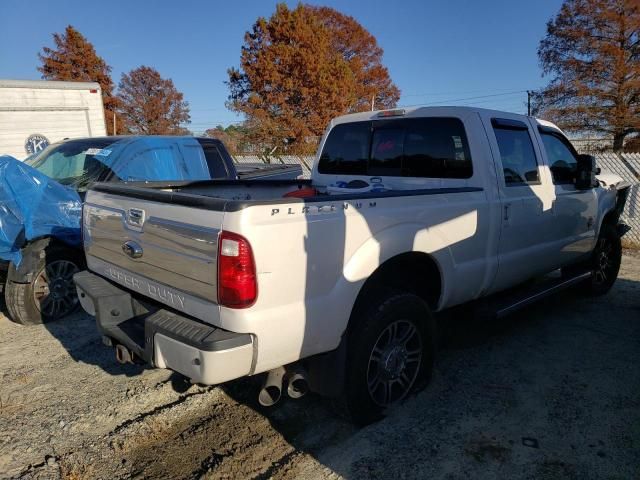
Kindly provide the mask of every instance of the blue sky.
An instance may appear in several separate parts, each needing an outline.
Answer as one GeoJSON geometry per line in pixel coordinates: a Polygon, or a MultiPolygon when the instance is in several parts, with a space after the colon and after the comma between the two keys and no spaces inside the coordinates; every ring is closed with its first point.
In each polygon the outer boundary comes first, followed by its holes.
{"type": "MultiPolygon", "coordinates": [[[[238,65],[243,36],[259,16],[271,16],[277,2],[261,0],[230,2],[179,0],[146,1],[118,0],[96,3],[74,0],[2,0],[0,11],[0,78],[39,79],[37,54],[44,45],[52,46],[52,33],[62,31],[68,23],[81,31],[113,69],[112,74],[116,84],[122,73],[143,64],[157,68],[163,76],[171,78],[190,103],[193,131],[200,132],[208,127],[238,121],[239,117],[224,107],[229,90],[225,84],[227,67],[238,65]]],[[[469,104],[518,112],[525,112],[526,90],[537,88],[544,84],[536,54],[539,40],[544,36],[546,22],[559,11],[561,0],[430,1],[370,0],[336,1],[314,2],[330,6],[354,17],[376,37],[384,52],[384,62],[402,93],[400,104],[469,104]]],[[[293,6],[298,2],[286,2],[293,6]]]]}

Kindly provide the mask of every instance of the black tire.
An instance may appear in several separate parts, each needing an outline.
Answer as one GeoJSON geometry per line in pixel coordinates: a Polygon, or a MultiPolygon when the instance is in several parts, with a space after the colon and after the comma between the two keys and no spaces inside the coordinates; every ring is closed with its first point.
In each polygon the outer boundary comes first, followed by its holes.
{"type": "Polygon", "coordinates": [[[35,325],[60,319],[78,310],[79,304],[73,279],[73,274],[84,268],[84,260],[80,251],[59,245],[49,244],[44,249],[31,277],[31,282],[25,283],[16,282],[11,280],[11,273],[7,280],[4,291],[6,308],[12,321],[23,325],[35,325]],[[50,292],[52,287],[56,292],[50,292]]]}
{"type": "Polygon", "coordinates": [[[587,293],[596,296],[604,295],[613,287],[618,275],[622,257],[622,249],[621,240],[616,228],[610,224],[604,224],[601,229],[599,237],[590,262],[590,267],[592,274],[589,280],[588,285],[587,293]]]}
{"type": "Polygon", "coordinates": [[[344,403],[348,414],[354,423],[365,425],[378,420],[383,417],[388,408],[400,402],[409,394],[425,387],[430,379],[433,367],[435,348],[435,328],[433,318],[427,305],[420,297],[410,293],[388,293],[377,298],[375,306],[357,315],[349,329],[344,403]]]}
{"type": "Polygon", "coordinates": [[[565,278],[570,278],[578,274],[586,272],[591,272],[591,276],[586,280],[575,287],[580,293],[592,296],[598,296],[606,294],[613,286],[617,278],[621,262],[622,252],[621,240],[615,227],[610,224],[604,224],[601,229],[594,251],[588,260],[574,265],[570,265],[562,268],[562,276],[565,278]],[[603,254],[606,256],[604,263],[603,261],[603,254]]]}

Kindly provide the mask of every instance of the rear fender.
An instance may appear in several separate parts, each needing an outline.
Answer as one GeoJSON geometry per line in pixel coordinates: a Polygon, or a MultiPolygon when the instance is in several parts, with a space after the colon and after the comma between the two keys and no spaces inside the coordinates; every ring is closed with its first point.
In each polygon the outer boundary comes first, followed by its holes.
{"type": "MultiPolygon", "coordinates": [[[[341,312],[335,311],[335,318],[340,318],[340,325],[336,325],[333,331],[343,333],[346,329],[349,318],[359,293],[365,282],[381,265],[392,258],[405,253],[417,252],[426,253],[433,258],[441,274],[441,278],[447,278],[446,273],[454,270],[454,261],[447,241],[439,233],[420,224],[404,224],[383,230],[370,238],[355,251],[345,264],[343,273],[332,292],[332,305],[340,306],[341,312]]],[[[439,305],[445,301],[449,293],[447,282],[442,282],[442,290],[439,305]]],[[[336,347],[341,337],[337,336],[335,343],[336,347]]]]}

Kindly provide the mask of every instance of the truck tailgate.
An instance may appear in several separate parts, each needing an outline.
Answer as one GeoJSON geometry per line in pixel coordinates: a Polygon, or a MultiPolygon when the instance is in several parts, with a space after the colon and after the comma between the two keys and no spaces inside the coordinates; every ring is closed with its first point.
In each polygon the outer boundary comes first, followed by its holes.
{"type": "Polygon", "coordinates": [[[197,317],[203,317],[206,305],[217,302],[217,260],[218,236],[225,212],[171,204],[160,200],[156,201],[122,196],[103,192],[89,191],[85,202],[83,218],[84,245],[89,269],[129,288],[197,317]],[[193,299],[188,306],[185,299],[193,299]]]}

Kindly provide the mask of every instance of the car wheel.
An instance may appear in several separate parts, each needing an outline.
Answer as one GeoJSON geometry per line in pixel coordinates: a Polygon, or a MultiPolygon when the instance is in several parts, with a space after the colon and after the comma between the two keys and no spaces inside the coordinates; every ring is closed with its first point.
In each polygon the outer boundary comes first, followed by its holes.
{"type": "Polygon", "coordinates": [[[434,342],[433,319],[426,303],[418,296],[408,293],[389,294],[373,308],[354,319],[354,324],[349,330],[345,390],[347,411],[355,423],[364,425],[380,419],[389,408],[400,402],[417,389],[426,385],[430,377],[433,366],[435,347],[434,342]]]}
{"type": "Polygon", "coordinates": [[[607,293],[613,286],[618,276],[622,255],[622,251],[621,240],[615,227],[609,223],[602,226],[596,246],[591,259],[591,270],[592,274],[589,283],[589,292],[593,295],[602,295],[607,293]]]}
{"type": "Polygon", "coordinates": [[[6,283],[5,290],[5,302],[10,317],[14,322],[26,325],[39,324],[60,319],[78,310],[79,302],[73,280],[73,275],[85,267],[81,253],[72,249],[56,245],[48,245],[43,249],[44,253],[31,276],[31,282],[23,283],[12,281],[10,276],[6,283]]]}

